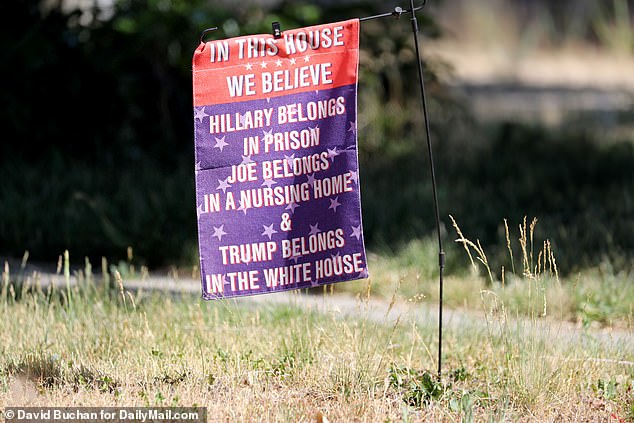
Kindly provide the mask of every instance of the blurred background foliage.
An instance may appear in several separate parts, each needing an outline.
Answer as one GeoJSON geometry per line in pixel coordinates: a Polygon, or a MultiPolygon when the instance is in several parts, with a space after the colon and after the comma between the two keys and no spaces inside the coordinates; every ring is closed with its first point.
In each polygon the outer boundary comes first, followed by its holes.
{"type": "MultiPolygon", "coordinates": [[[[26,249],[34,260],[54,260],[65,248],[98,261],[100,257],[123,258],[131,245],[138,260],[152,267],[196,263],[197,242],[194,195],[191,58],[202,29],[219,25],[218,38],[271,31],[270,22],[280,21],[283,29],[382,13],[408,2],[360,1],[243,1],[169,0],[75,0],[16,0],[0,4],[3,28],[0,34],[0,64],[3,74],[0,161],[0,255],[20,257],[26,249]]],[[[540,124],[504,120],[480,122],[445,82],[452,69],[440,59],[425,55],[425,64],[444,233],[447,245],[456,238],[447,218],[452,213],[466,234],[472,234],[486,244],[505,246],[502,218],[518,225],[526,215],[540,218],[539,230],[554,243],[561,269],[569,271],[607,261],[619,268],[631,268],[634,258],[634,137],[630,131],[619,132],[608,144],[585,122],[553,128],[540,124]]],[[[396,251],[410,240],[433,235],[434,225],[429,171],[416,80],[416,62],[409,19],[385,19],[362,23],[359,104],[359,135],[364,227],[369,248],[396,251]]],[[[631,3],[615,0],[612,7],[602,7],[603,2],[558,2],[520,0],[500,3],[500,7],[514,7],[516,21],[524,25],[546,25],[552,33],[548,43],[564,43],[571,39],[597,44],[616,44],[628,54],[628,34],[631,3]]],[[[424,43],[449,31],[430,5],[418,16],[424,43]]],[[[528,36],[523,43],[546,43],[545,39],[528,36]]],[[[632,109],[619,119],[632,122],[632,109]]],[[[484,18],[483,31],[492,23],[484,18]]]]}

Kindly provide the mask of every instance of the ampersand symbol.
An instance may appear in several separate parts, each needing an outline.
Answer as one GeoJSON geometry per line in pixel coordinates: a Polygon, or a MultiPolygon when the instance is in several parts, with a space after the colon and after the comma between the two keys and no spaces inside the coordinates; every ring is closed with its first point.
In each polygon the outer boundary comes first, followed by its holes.
{"type": "Polygon", "coordinates": [[[280,224],[280,228],[281,230],[286,232],[291,231],[292,224],[290,219],[290,215],[287,213],[283,213],[282,216],[282,220],[280,224]]]}

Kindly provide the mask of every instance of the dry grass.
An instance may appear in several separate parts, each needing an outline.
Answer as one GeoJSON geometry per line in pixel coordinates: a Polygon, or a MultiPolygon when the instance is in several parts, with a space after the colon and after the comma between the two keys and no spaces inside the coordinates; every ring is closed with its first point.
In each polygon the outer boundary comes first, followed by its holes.
{"type": "MultiPolygon", "coordinates": [[[[417,302],[403,303],[398,292],[390,305],[361,293],[353,304],[337,302],[338,296],[293,294],[287,304],[241,301],[202,302],[196,297],[127,291],[123,278],[110,292],[94,282],[92,287],[63,287],[49,291],[12,289],[22,295],[15,301],[7,288],[0,304],[0,403],[10,405],[141,406],[146,405],[205,406],[215,421],[317,421],[320,415],[331,421],[480,421],[574,421],[632,417],[632,382],[634,375],[634,349],[622,329],[611,334],[536,316],[525,318],[511,301],[482,284],[483,278],[448,279],[448,296],[455,299],[460,288],[473,291],[464,304],[472,310],[450,313],[445,325],[443,380],[436,380],[434,373],[437,342],[432,298],[419,298],[417,302]],[[73,302],[65,301],[70,291],[73,302]]],[[[528,294],[526,284],[516,283],[518,296],[528,294]]],[[[381,285],[382,280],[374,278],[372,286],[381,285]]],[[[6,270],[4,280],[14,279],[6,270]]]]}

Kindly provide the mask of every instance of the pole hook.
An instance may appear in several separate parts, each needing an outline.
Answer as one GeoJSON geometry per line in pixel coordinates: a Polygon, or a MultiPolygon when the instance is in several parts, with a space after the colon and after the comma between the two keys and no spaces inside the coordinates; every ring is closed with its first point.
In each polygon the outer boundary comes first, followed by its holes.
{"type": "Polygon", "coordinates": [[[218,27],[210,27],[212,28],[208,28],[202,31],[200,38],[200,42],[203,43],[205,42],[204,39],[207,34],[212,32],[218,30],[218,27]]]}

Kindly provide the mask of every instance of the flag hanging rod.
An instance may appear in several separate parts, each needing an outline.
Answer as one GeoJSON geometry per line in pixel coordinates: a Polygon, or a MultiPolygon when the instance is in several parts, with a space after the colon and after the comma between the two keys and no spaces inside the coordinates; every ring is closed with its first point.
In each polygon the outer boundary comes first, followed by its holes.
{"type": "Polygon", "coordinates": [[[391,12],[376,15],[365,17],[359,18],[360,22],[371,20],[383,18],[388,17],[393,17],[400,18],[401,15],[405,13],[413,13],[417,11],[422,9],[426,3],[426,0],[425,0],[421,6],[415,7],[411,9],[403,9],[400,7],[395,7],[393,11],[391,12]]]}
{"type": "MultiPolygon", "coordinates": [[[[403,14],[411,13],[414,15],[415,12],[422,9],[428,0],[424,0],[422,5],[408,9],[404,9],[400,7],[395,7],[393,11],[376,15],[359,18],[360,22],[384,18],[389,17],[394,17],[398,19],[403,14]]],[[[281,28],[279,22],[272,22],[272,32],[275,38],[281,38],[281,28]]],[[[218,27],[212,27],[206,29],[202,31],[200,38],[200,43],[205,43],[204,39],[206,35],[210,33],[219,29],[218,27]]]]}

